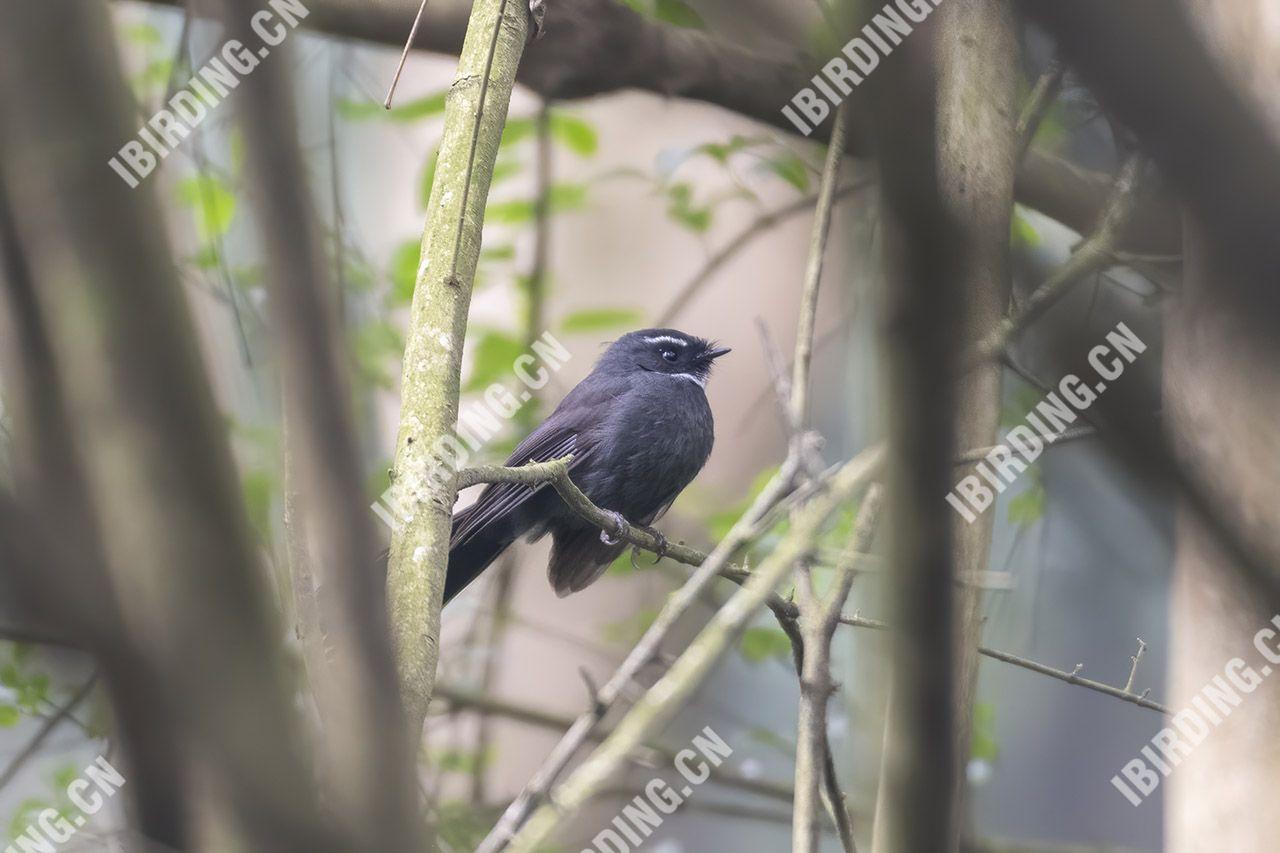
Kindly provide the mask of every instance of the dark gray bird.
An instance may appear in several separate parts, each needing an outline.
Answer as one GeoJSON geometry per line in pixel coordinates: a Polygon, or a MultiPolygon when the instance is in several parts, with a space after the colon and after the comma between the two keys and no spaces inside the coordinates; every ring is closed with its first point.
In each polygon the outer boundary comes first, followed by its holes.
{"type": "MultiPolygon", "coordinates": [[[[507,462],[510,467],[573,455],[569,470],[571,479],[595,504],[625,522],[646,526],[658,519],[702,468],[712,450],[714,423],[704,389],[714,361],[731,350],[674,329],[646,329],[625,334],[608,348],[591,372],[563,400],[548,418],[514,450],[507,462]]],[[[581,590],[593,582],[627,545],[572,513],[552,487],[494,483],[485,488],[476,503],[454,515],[444,599],[447,603],[489,566],[508,546],[524,535],[534,540],[551,533],[553,544],[548,570],[550,582],[560,597],[581,590]]]]}

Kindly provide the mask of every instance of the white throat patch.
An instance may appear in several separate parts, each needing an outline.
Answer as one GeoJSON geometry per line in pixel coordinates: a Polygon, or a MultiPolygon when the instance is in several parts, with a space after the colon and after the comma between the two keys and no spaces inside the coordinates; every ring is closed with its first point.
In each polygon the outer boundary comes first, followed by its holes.
{"type": "Polygon", "coordinates": [[[705,389],[705,379],[689,373],[664,374],[662,375],[674,378],[684,379],[692,382],[705,389]]]}

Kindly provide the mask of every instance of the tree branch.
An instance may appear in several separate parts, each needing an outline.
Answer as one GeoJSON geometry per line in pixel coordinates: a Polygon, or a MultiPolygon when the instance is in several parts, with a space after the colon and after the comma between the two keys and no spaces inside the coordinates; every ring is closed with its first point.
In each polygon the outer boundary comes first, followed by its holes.
{"type": "Polygon", "coordinates": [[[410,517],[393,532],[389,557],[387,594],[406,716],[411,734],[420,732],[434,683],[439,648],[440,614],[447,563],[451,513],[456,493],[446,443],[456,425],[463,346],[475,270],[479,256],[484,209],[516,72],[526,41],[529,13],[520,0],[476,0],[447,104],[444,127],[425,227],[403,363],[401,417],[392,479],[399,506],[409,508],[410,517]]]}
{"type": "MultiPolygon", "coordinates": [[[[700,32],[652,21],[617,0],[560,0],[549,14],[546,35],[529,49],[517,76],[520,83],[547,99],[569,100],[633,89],[705,102],[754,119],[790,134],[795,132],[780,110],[818,68],[801,66],[787,55],[766,55],[700,32]]],[[[1053,155],[1033,148],[1023,163],[1018,180],[1018,200],[1083,234],[1095,224],[1110,184],[1107,177],[1073,165],[1053,155]]],[[[309,15],[304,25],[317,31],[401,48],[418,6],[418,0],[308,0],[309,15]]],[[[1176,207],[1167,196],[1145,200],[1125,243],[1125,249],[1148,252],[1176,253],[1182,235],[1176,207]]],[[[469,5],[459,0],[431,0],[415,45],[420,49],[456,56],[461,49],[469,5]]],[[[849,137],[848,153],[859,157],[869,154],[864,116],[849,137]]],[[[194,5],[198,10],[210,0],[148,0],[161,5],[194,5]]],[[[825,139],[831,128],[829,122],[815,132],[815,139],[825,139]]]]}
{"type": "Polygon", "coordinates": [[[542,805],[510,843],[513,850],[532,851],[553,832],[564,814],[573,812],[597,792],[632,751],[668,720],[704,679],[748,621],[795,564],[812,550],[822,525],[839,505],[853,498],[870,483],[878,467],[880,453],[868,449],[846,464],[823,491],[811,499],[787,536],[752,575],[751,580],[722,607],[661,679],[649,689],[621,720],[610,737],[557,789],[553,805],[542,805]]]}

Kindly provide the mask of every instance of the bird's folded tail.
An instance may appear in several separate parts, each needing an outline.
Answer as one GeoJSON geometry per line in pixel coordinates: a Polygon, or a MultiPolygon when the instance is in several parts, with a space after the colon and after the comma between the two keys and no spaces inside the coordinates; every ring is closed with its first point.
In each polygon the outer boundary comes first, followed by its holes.
{"type": "Polygon", "coordinates": [[[553,533],[553,546],[548,567],[549,579],[558,596],[563,597],[582,590],[594,582],[627,547],[626,541],[611,545],[602,541],[600,528],[586,527],[553,533]]]}
{"type": "MultiPolygon", "coordinates": [[[[451,545],[448,561],[443,602],[446,604],[474,580],[508,547],[525,531],[518,529],[514,519],[508,515],[491,519],[475,530],[462,542],[451,545]]],[[[456,531],[478,507],[474,505],[454,516],[453,527],[456,531]]]]}

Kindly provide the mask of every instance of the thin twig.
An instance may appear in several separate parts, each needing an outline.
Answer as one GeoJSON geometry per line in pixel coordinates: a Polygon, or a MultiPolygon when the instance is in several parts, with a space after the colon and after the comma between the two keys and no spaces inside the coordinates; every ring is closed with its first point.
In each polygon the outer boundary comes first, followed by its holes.
{"type": "MultiPolygon", "coordinates": [[[[871,484],[880,466],[880,452],[871,448],[847,463],[832,479],[827,488],[813,498],[790,531],[752,574],[751,580],[720,609],[664,675],[645,693],[616,726],[614,733],[556,789],[553,802],[538,808],[511,842],[513,850],[533,851],[555,830],[565,814],[573,812],[600,790],[633,751],[670,719],[704,680],[717,662],[790,569],[813,548],[823,525],[834,510],[871,484]]],[[[716,549],[722,553],[731,536],[716,549]]],[[[746,528],[740,518],[734,530],[746,528]]],[[[710,568],[705,564],[695,576],[710,568]]],[[[708,578],[718,567],[712,566],[708,578]]]]}
{"type": "Polygon", "coordinates": [[[1147,645],[1141,638],[1137,638],[1138,646],[1135,654],[1130,657],[1131,663],[1130,671],[1123,690],[1127,693],[1131,692],[1136,675],[1139,663],[1145,652],[1147,645]]]}
{"type": "MultiPolygon", "coordinates": [[[[794,215],[813,209],[818,200],[817,195],[803,197],[791,204],[762,216],[751,224],[708,259],[701,269],[681,288],[674,299],[661,313],[655,323],[660,326],[670,325],[682,312],[699,292],[711,281],[715,274],[757,237],[794,215]]],[[[871,184],[873,179],[866,178],[836,190],[835,199],[842,200],[871,184]]]]}
{"type": "MultiPolygon", "coordinates": [[[[1168,716],[1168,707],[1146,698],[1149,692],[1138,693],[1079,676],[1083,666],[1078,664],[1070,671],[1057,669],[1020,656],[981,645],[978,650],[981,655],[1032,671],[1067,683],[1077,685],[1168,716]]],[[[889,625],[883,621],[862,617],[856,614],[840,618],[841,624],[887,631],[889,625]]]]}
{"type": "MultiPolygon", "coordinates": [[[[493,853],[504,848],[525,823],[606,711],[615,703],[633,679],[653,658],[667,635],[682,615],[692,608],[734,552],[747,541],[754,525],[774,504],[790,491],[796,465],[784,463],[782,470],[774,477],[722,541],[704,560],[681,589],[674,594],[616,672],[599,690],[597,707],[581,715],[478,848],[476,853],[493,853]]],[[[616,523],[587,498],[568,478],[566,458],[517,469],[487,469],[488,476],[511,477],[501,481],[530,483],[550,480],[566,504],[581,516],[605,530],[615,531],[616,523]]],[[[663,541],[648,531],[633,527],[620,533],[627,541],[658,553],[662,552],[663,541]]],[[[458,474],[459,489],[468,476],[474,482],[484,482],[465,470],[458,474]]],[[[666,548],[669,554],[683,550],[681,545],[666,548]]]]}
{"type": "Polygon", "coordinates": [[[97,676],[95,672],[76,692],[67,703],[54,714],[45,719],[42,725],[28,742],[0,773],[0,791],[5,787],[40,748],[56,728],[63,722],[71,718],[74,711],[88,696],[96,682],[97,676]]]}
{"type": "Polygon", "coordinates": [[[1034,139],[1039,127],[1062,88],[1066,72],[1066,66],[1056,57],[1037,81],[1019,117],[1015,131],[1018,141],[1017,157],[1020,161],[1034,139]]]}
{"type": "MultiPolygon", "coordinates": [[[[436,696],[448,706],[450,712],[461,710],[471,710],[481,714],[498,716],[552,731],[565,732],[573,726],[576,718],[519,704],[487,694],[446,684],[437,686],[436,696]]],[[[788,803],[792,801],[794,792],[788,784],[742,776],[722,765],[711,769],[711,781],[724,786],[788,803]]],[[[674,759],[674,753],[650,743],[649,747],[662,763],[670,764],[674,759]]],[[[589,734],[588,741],[600,742],[612,732],[611,727],[601,726],[589,734]]]]}
{"type": "Polygon", "coordinates": [[[1122,166],[1096,229],[1052,275],[1026,299],[1019,313],[1004,319],[977,347],[973,362],[978,363],[997,356],[1009,342],[1067,293],[1076,283],[1111,265],[1121,236],[1135,208],[1139,193],[1143,161],[1139,155],[1132,155],[1122,166]]]}
{"type": "Polygon", "coordinates": [[[391,103],[404,67],[406,63],[408,54],[412,47],[419,25],[427,4],[427,0],[422,0],[414,19],[396,68],[393,78],[383,103],[385,109],[391,109],[391,103]]]}
{"type": "MultiPolygon", "coordinates": [[[[830,642],[835,623],[833,618],[828,632],[813,595],[809,555],[803,555],[795,567],[808,607],[796,630],[779,620],[792,641],[800,684],[800,704],[795,775],[796,791],[793,825],[793,849],[807,853],[817,850],[819,835],[818,791],[824,791],[827,807],[837,827],[846,853],[857,853],[852,824],[836,774],[826,723],[826,704],[832,688],[829,670],[830,642]]],[[[846,110],[842,104],[835,112],[831,138],[824,164],[801,291],[792,373],[789,382],[777,385],[779,396],[790,393],[784,409],[789,433],[789,455],[800,461],[804,471],[817,473],[821,467],[807,432],[809,387],[818,300],[834,200],[844,145],[846,110]]],[[[802,510],[798,507],[792,510],[792,522],[798,524],[802,510]]],[[[825,3],[818,1],[827,14],[831,14],[825,3]]],[[[837,585],[844,589],[843,577],[837,585]]],[[[852,581],[853,573],[844,575],[852,581]]]]}

